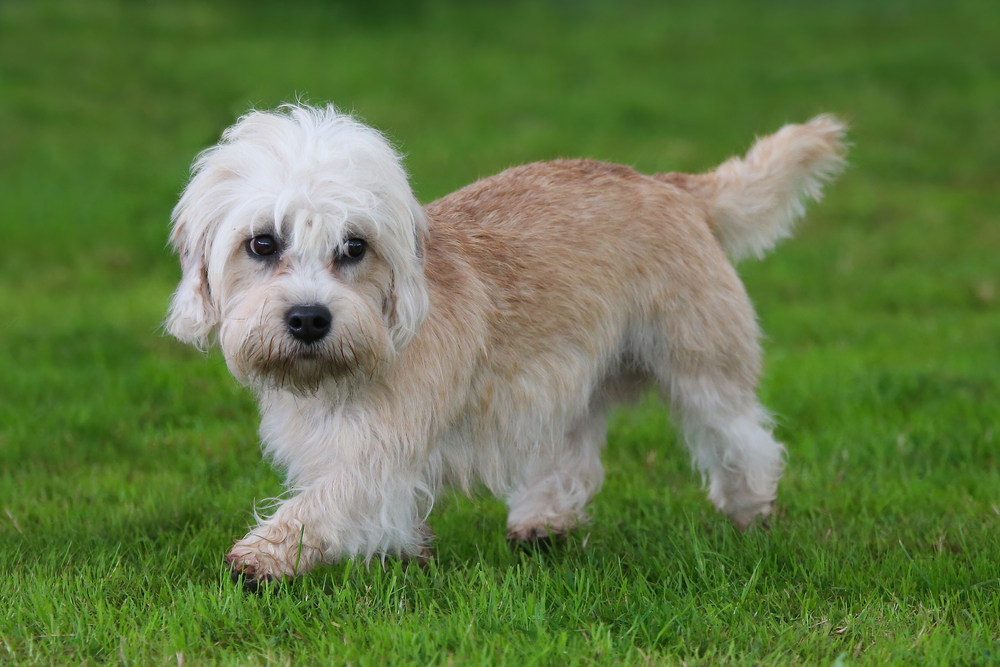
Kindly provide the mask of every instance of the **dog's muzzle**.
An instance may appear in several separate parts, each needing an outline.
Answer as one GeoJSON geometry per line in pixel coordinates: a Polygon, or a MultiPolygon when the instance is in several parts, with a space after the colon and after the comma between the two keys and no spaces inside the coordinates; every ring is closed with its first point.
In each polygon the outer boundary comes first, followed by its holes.
{"type": "Polygon", "coordinates": [[[332,316],[329,309],[321,305],[314,305],[304,306],[300,305],[293,307],[286,312],[285,320],[289,333],[296,339],[305,343],[312,343],[322,339],[330,332],[332,321],[332,316]]]}

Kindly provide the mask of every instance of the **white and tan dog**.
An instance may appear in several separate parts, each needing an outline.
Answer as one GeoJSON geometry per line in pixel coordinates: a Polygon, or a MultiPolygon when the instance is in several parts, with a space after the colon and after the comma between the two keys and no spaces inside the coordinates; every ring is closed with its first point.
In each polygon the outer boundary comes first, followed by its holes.
{"type": "Polygon", "coordinates": [[[171,305],[166,327],[179,339],[204,349],[217,340],[233,375],[259,397],[263,448],[286,473],[290,493],[226,557],[234,573],[253,589],[257,582],[305,573],[321,562],[391,553],[413,558],[428,555],[430,532],[424,525],[435,496],[443,487],[483,485],[508,502],[508,539],[528,542],[564,533],[585,520],[585,507],[602,484],[601,455],[608,411],[653,383],[668,401],[716,507],[741,528],[771,511],[783,465],[784,446],[775,441],[755,393],[760,366],[759,331],[750,301],[729,260],[769,251],[843,164],[843,125],[828,115],[786,127],[710,173],[643,175],[628,167],[585,160],[554,161],[512,168],[421,208],[412,192],[399,155],[379,132],[332,108],[289,105],[276,112],[250,112],[225,132],[220,143],[200,154],[173,216],[172,242],[180,254],[184,274],[171,305]]]}

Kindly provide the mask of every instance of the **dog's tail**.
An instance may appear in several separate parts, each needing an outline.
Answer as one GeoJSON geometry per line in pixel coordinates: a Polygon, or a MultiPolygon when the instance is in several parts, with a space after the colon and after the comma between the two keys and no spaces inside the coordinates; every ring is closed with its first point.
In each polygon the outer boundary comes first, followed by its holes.
{"type": "Polygon", "coordinates": [[[845,165],[846,146],[844,141],[846,126],[831,115],[820,115],[807,123],[786,125],[776,133],[758,140],[743,158],[733,157],[711,172],[698,175],[674,173],[656,175],[655,178],[677,185],[707,203],[713,232],[727,254],[734,260],[753,255],[760,258],[781,239],[789,237],[795,220],[804,214],[806,200],[821,200],[823,184],[837,175],[845,165]]]}

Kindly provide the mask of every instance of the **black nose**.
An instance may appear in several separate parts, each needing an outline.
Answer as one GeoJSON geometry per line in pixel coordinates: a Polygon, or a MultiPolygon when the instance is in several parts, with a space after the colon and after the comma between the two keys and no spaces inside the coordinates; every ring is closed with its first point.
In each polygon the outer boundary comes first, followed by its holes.
{"type": "Polygon", "coordinates": [[[326,336],[330,329],[332,320],[332,315],[327,307],[320,305],[311,305],[309,306],[295,306],[286,313],[286,322],[290,333],[297,339],[307,343],[311,343],[319,340],[326,336]]]}

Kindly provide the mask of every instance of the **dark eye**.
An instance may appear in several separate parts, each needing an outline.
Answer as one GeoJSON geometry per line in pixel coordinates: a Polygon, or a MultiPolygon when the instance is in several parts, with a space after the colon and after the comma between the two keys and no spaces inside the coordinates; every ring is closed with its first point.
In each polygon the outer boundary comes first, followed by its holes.
{"type": "Polygon", "coordinates": [[[357,238],[349,238],[345,244],[344,257],[351,260],[358,260],[362,258],[366,252],[367,244],[363,239],[357,238]]]}
{"type": "Polygon", "coordinates": [[[275,238],[270,235],[260,235],[251,238],[247,242],[247,249],[250,254],[263,257],[267,257],[275,254],[278,249],[278,244],[275,238]]]}

